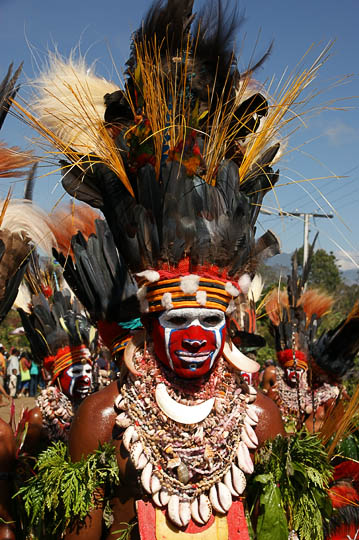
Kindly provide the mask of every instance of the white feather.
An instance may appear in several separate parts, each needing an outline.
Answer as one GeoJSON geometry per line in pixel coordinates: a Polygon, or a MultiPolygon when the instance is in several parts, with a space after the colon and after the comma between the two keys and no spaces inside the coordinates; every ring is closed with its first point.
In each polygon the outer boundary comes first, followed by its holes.
{"type": "Polygon", "coordinates": [[[28,313],[30,313],[31,300],[31,296],[30,291],[26,284],[23,282],[21,282],[16,299],[15,300],[13,307],[16,308],[20,308],[24,311],[28,313]]]}
{"type": "Polygon", "coordinates": [[[68,59],[63,58],[57,51],[49,53],[47,64],[37,78],[31,82],[34,89],[33,99],[30,104],[33,112],[46,127],[57,135],[62,141],[81,153],[93,152],[101,146],[100,135],[93,127],[103,122],[105,109],[104,102],[104,95],[119,90],[118,86],[113,83],[94,75],[93,70],[94,66],[87,66],[84,58],[73,52],[68,59]]]}
{"type": "Polygon", "coordinates": [[[252,280],[251,284],[248,291],[248,300],[253,300],[256,304],[259,299],[260,299],[264,285],[264,282],[261,275],[260,274],[256,274],[252,280]]]}
{"type": "Polygon", "coordinates": [[[22,237],[26,236],[30,238],[35,247],[44,251],[47,256],[52,256],[52,248],[56,246],[56,240],[48,224],[48,217],[46,213],[28,200],[19,199],[11,200],[6,210],[4,218],[2,222],[1,228],[6,229],[13,233],[17,233],[22,237]]]}

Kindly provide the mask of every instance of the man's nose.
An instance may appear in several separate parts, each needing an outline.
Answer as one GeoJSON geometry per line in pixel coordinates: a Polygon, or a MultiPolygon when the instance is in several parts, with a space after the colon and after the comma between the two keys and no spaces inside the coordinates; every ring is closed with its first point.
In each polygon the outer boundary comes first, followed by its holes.
{"type": "Polygon", "coordinates": [[[183,339],[182,343],[185,348],[189,351],[192,352],[196,352],[198,351],[207,344],[206,340],[183,339]]]}

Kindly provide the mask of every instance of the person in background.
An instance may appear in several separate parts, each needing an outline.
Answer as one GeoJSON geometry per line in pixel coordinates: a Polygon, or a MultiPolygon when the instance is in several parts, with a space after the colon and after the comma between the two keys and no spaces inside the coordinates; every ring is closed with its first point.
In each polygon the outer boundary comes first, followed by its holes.
{"type": "Polygon", "coordinates": [[[10,397],[16,397],[17,381],[17,370],[14,368],[9,378],[9,382],[8,385],[10,397]]]}
{"type": "Polygon", "coordinates": [[[12,397],[15,397],[16,393],[18,389],[18,379],[20,379],[19,356],[19,351],[14,347],[10,352],[10,356],[8,360],[7,367],[7,379],[9,392],[12,397]],[[10,384],[13,385],[14,380],[13,378],[15,374],[17,381],[15,390],[15,394],[10,393],[10,384]]]}
{"type": "Polygon", "coordinates": [[[30,397],[35,397],[37,393],[37,391],[39,380],[39,367],[37,363],[33,361],[32,360],[30,371],[30,388],[29,393],[30,397]]]}
{"type": "Polygon", "coordinates": [[[3,385],[3,384],[0,383],[0,407],[5,405],[7,404],[3,403],[3,396],[7,398],[10,402],[10,397],[7,393],[3,385]]]}
{"type": "Polygon", "coordinates": [[[20,365],[21,387],[18,395],[21,396],[25,395],[28,396],[29,394],[30,381],[31,377],[30,372],[31,362],[28,358],[25,352],[24,351],[21,355],[19,363],[20,365]]]}

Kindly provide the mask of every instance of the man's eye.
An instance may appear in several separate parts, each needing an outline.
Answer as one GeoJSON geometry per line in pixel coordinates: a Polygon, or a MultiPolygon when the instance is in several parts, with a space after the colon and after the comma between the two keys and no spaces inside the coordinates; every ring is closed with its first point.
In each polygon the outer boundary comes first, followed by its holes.
{"type": "Polygon", "coordinates": [[[185,317],[177,316],[169,319],[169,322],[174,325],[179,326],[183,325],[187,323],[187,318],[185,317]]]}
{"type": "Polygon", "coordinates": [[[214,316],[208,316],[203,318],[202,320],[203,324],[207,325],[208,326],[215,326],[219,325],[222,321],[222,318],[216,315],[212,315],[214,316]]]}

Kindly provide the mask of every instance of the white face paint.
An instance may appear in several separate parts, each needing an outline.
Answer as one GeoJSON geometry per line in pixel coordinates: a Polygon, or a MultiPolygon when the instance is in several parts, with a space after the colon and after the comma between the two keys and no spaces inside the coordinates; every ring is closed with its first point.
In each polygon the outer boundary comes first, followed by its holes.
{"type": "Polygon", "coordinates": [[[90,390],[92,383],[92,366],[88,363],[83,364],[77,363],[68,368],[66,371],[68,376],[71,380],[69,387],[69,394],[71,397],[76,395],[80,398],[84,399],[83,398],[87,396],[90,390]]]}
{"type": "Polygon", "coordinates": [[[225,336],[226,321],[224,312],[216,309],[202,308],[179,308],[166,311],[158,318],[158,326],[162,329],[156,344],[160,342],[161,333],[164,345],[164,350],[157,346],[156,353],[160,359],[179,375],[184,377],[201,376],[210,370],[223,347],[225,336]]]}

